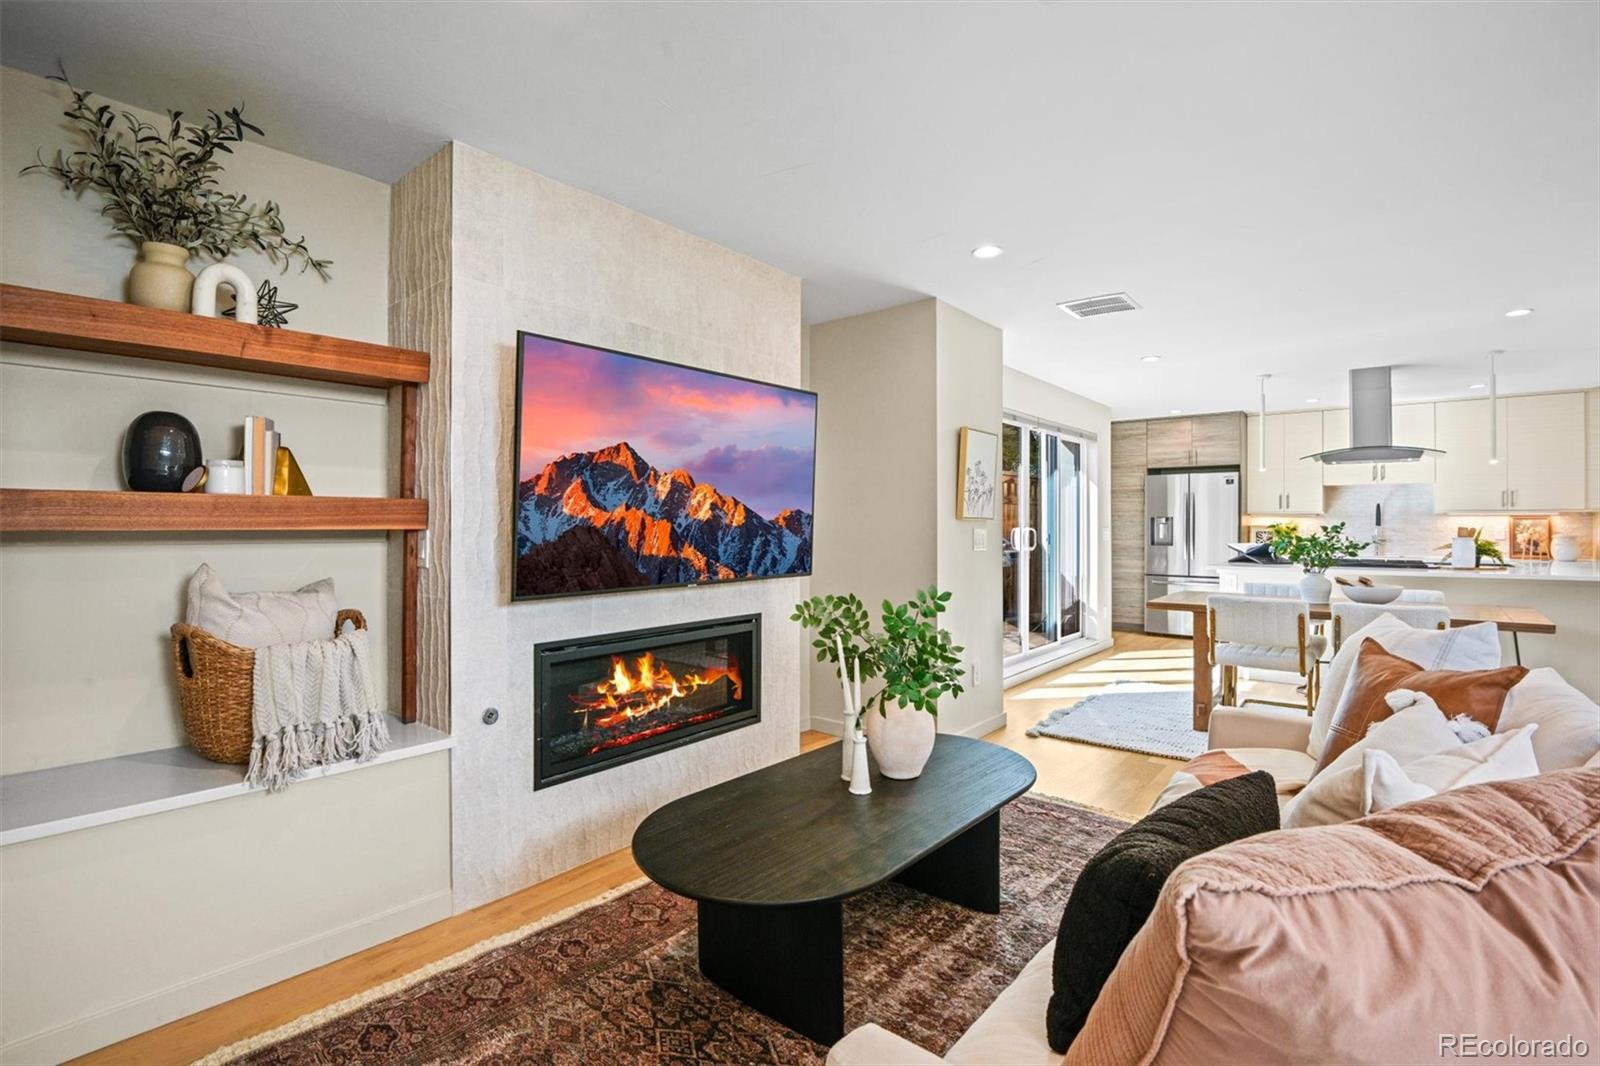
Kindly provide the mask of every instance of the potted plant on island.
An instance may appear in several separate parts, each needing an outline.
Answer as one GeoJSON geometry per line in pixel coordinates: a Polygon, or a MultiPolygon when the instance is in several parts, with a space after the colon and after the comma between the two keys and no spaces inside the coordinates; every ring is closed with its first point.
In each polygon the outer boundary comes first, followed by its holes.
{"type": "MultiPolygon", "coordinates": [[[[855,594],[818,596],[799,603],[791,617],[813,631],[818,662],[834,662],[843,689],[846,739],[842,777],[852,778],[851,742],[864,740],[884,777],[907,780],[919,776],[934,747],[939,698],[947,694],[960,697],[965,673],[960,656],[962,650],[937,623],[937,616],[946,610],[952,594],[929,587],[898,606],[884,599],[881,609],[881,632],[871,632],[867,608],[855,594]],[[862,683],[879,678],[883,686],[863,702],[862,683]]],[[[852,791],[866,791],[853,783],[852,791]]]]}
{"type": "Polygon", "coordinates": [[[243,119],[241,107],[211,113],[198,125],[182,123],[181,112],[170,112],[164,129],[125,111],[115,113],[107,104],[94,105],[91,92],[72,89],[73,105],[63,113],[88,147],[68,154],[59,148],[51,161],[42,157],[22,171],[48,173],[77,195],[92,189],[104,200],[101,210],[113,229],[138,244],[140,255],[129,275],[129,299],[133,304],[188,312],[194,279],[186,264],[193,255],[205,255],[220,261],[236,250],[254,249],[285,269],[295,260],[328,281],[331,260],[314,258],[303,239],[288,238],[276,202],[253,203],[243,194],[222,191],[217,180],[224,170],[219,157],[232,153],[231,145],[244,141],[247,130],[261,137],[263,130],[243,119]]]}
{"type": "Polygon", "coordinates": [[[1307,603],[1324,604],[1330,601],[1332,585],[1324,572],[1339,560],[1351,558],[1368,546],[1368,542],[1356,541],[1344,535],[1345,523],[1332,523],[1311,534],[1301,534],[1296,527],[1275,526],[1272,544],[1273,555],[1299,565],[1304,572],[1299,584],[1302,596],[1307,603]]]}

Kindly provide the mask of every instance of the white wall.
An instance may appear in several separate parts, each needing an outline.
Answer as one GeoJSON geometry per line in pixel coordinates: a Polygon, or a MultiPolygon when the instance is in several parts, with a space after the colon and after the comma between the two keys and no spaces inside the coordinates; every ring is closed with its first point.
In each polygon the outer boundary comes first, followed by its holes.
{"type": "Polygon", "coordinates": [[[955,594],[941,622],[963,649],[968,671],[963,695],[941,699],[940,730],[980,736],[1004,725],[1002,661],[1001,515],[997,492],[994,518],[981,521],[959,519],[956,508],[960,429],[965,426],[999,435],[1001,428],[1002,386],[1002,331],[942,302],[937,302],[937,422],[934,451],[938,540],[937,585],[955,594]],[[982,552],[974,548],[973,530],[983,530],[987,546],[982,552]]]}
{"type": "MultiPolygon", "coordinates": [[[[976,523],[954,517],[959,430],[964,425],[999,433],[1001,408],[1001,331],[937,300],[929,299],[811,326],[810,369],[823,427],[819,442],[816,593],[858,593],[875,615],[881,599],[903,600],[931,584],[952,593],[951,609],[941,621],[965,651],[969,673],[967,690],[960,698],[941,700],[940,730],[980,736],[1003,723],[1001,688],[999,519],[976,523]],[[988,531],[988,551],[973,551],[972,529],[988,531]]],[[[836,734],[842,730],[842,699],[832,665],[812,663],[812,725],[836,734]]]]}
{"type": "MultiPolygon", "coordinates": [[[[371,626],[380,686],[387,680],[388,552],[383,537],[334,535],[208,537],[202,534],[90,537],[41,534],[9,536],[0,545],[0,772],[14,772],[182,744],[166,631],[180,616],[184,583],[199,563],[208,560],[234,589],[288,588],[333,575],[343,604],[363,610],[371,626]]],[[[216,372],[136,359],[108,359],[25,345],[0,344],[0,484],[11,487],[121,488],[120,451],[124,427],[143,410],[176,410],[194,421],[208,457],[232,453],[237,425],[247,413],[271,414],[319,494],[382,494],[387,490],[387,397],[373,390],[216,372]]],[[[63,86],[19,71],[0,68],[0,281],[119,300],[136,250],[110,233],[92,195],[77,200],[46,175],[19,175],[37,151],[71,143],[62,113],[70,97],[63,86]]],[[[277,199],[291,231],[305,233],[314,252],[334,260],[332,282],[293,273],[279,280],[285,298],[303,305],[291,315],[291,327],[382,343],[387,337],[388,186],[247,142],[228,160],[226,181],[257,196],[277,199]]],[[[235,259],[255,279],[273,269],[257,256],[235,259]]]]}
{"type": "Polygon", "coordinates": [[[799,279],[605,200],[462,145],[452,145],[449,183],[439,191],[451,204],[450,659],[454,734],[453,813],[455,906],[468,909],[627,845],[636,824],[651,810],[679,796],[796,753],[803,720],[800,705],[801,633],[787,616],[809,587],[803,578],[510,604],[511,441],[517,329],[533,331],[787,385],[802,382],[799,279]],[[533,792],[533,648],[537,642],[753,612],[763,614],[762,717],[759,724],[546,789],[533,792]],[[501,710],[497,724],[484,726],[480,713],[490,705],[501,710]]]}
{"type": "Polygon", "coordinates": [[[1108,406],[1008,367],[1004,370],[1003,385],[1004,408],[1008,412],[1031,417],[1060,428],[1072,429],[1095,438],[1092,462],[1087,466],[1093,485],[1092,497],[1094,510],[1089,528],[1095,531],[1095,580],[1085,601],[1086,621],[1092,625],[1095,639],[1103,640],[1111,638],[1112,606],[1110,516],[1111,512],[1110,441],[1111,412],[1108,406]]]}

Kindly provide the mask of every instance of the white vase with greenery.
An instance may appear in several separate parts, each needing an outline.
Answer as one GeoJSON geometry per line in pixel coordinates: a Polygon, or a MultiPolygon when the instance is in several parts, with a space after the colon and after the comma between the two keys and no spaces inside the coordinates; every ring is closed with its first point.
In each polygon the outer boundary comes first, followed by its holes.
{"type": "Polygon", "coordinates": [[[1271,544],[1274,555],[1300,565],[1304,573],[1299,583],[1302,598],[1309,604],[1327,604],[1331,599],[1332,583],[1325,575],[1326,570],[1342,559],[1353,558],[1369,545],[1344,536],[1345,523],[1334,523],[1308,535],[1299,534],[1297,526],[1288,523],[1274,526],[1271,544]]]}
{"type": "Polygon", "coordinates": [[[947,694],[958,697],[963,691],[962,647],[953,644],[948,633],[937,626],[937,616],[945,610],[952,595],[930,587],[903,604],[882,603],[881,632],[871,632],[867,609],[856,595],[814,597],[797,605],[792,618],[814,631],[818,662],[835,662],[844,695],[845,730],[844,777],[851,778],[854,767],[848,750],[862,734],[882,776],[893,779],[910,779],[919,776],[934,748],[939,699],[947,694]],[[863,702],[861,683],[881,678],[883,686],[863,702]]]}
{"type": "Polygon", "coordinates": [[[276,202],[255,203],[242,193],[223,192],[219,182],[225,158],[249,131],[261,137],[264,131],[244,120],[240,108],[208,113],[204,123],[185,124],[179,112],[169,112],[167,125],[161,127],[94,101],[91,93],[74,89],[65,118],[87,146],[71,153],[59,148],[49,161],[40,152],[35,163],[22,171],[49,174],[75,194],[96,191],[102,200],[101,212],[113,230],[135,242],[141,253],[129,276],[129,300],[136,304],[188,312],[194,279],[186,264],[193,255],[222,260],[235,251],[254,250],[286,270],[293,261],[327,281],[332,261],[313,257],[303,238],[289,239],[276,202]]]}

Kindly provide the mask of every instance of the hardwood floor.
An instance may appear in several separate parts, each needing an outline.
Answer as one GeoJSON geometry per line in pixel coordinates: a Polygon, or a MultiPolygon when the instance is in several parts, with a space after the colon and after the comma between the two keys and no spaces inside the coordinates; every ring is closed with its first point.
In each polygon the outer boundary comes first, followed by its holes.
{"type": "Polygon", "coordinates": [[[1191,683],[1191,644],[1183,639],[1119,632],[1111,649],[1023,683],[1006,691],[1004,702],[1008,725],[983,738],[1016,751],[1032,761],[1038,773],[1036,790],[1107,811],[1133,821],[1143,816],[1182,760],[1127,752],[1047,737],[1028,738],[1025,732],[1052,710],[1071,705],[1117,681],[1140,681],[1184,687],[1191,683]]]}
{"type": "MultiPolygon", "coordinates": [[[[217,1048],[271,1028],[414,971],[478,943],[576,905],[642,876],[625,848],[512,895],[94,1052],[76,1061],[97,1066],[166,1066],[193,1061],[217,1048]]],[[[1029,757],[1039,772],[1036,789],[1136,820],[1147,811],[1179,761],[1048,738],[1028,738],[1024,732],[1053,708],[1068,705],[1118,680],[1139,680],[1180,686],[1189,684],[1190,646],[1185,640],[1119,632],[1114,648],[1017,686],[1003,697],[1009,724],[984,738],[1029,757]]],[[[801,751],[835,742],[833,738],[818,731],[802,735],[801,751]]]]}

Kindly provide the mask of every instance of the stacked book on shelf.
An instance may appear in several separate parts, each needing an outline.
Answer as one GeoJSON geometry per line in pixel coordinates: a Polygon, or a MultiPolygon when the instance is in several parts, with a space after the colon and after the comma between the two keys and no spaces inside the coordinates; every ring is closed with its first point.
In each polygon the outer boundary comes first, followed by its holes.
{"type": "Polygon", "coordinates": [[[243,454],[246,494],[272,495],[279,445],[279,434],[274,428],[273,420],[262,416],[247,416],[244,423],[243,454]]]}

